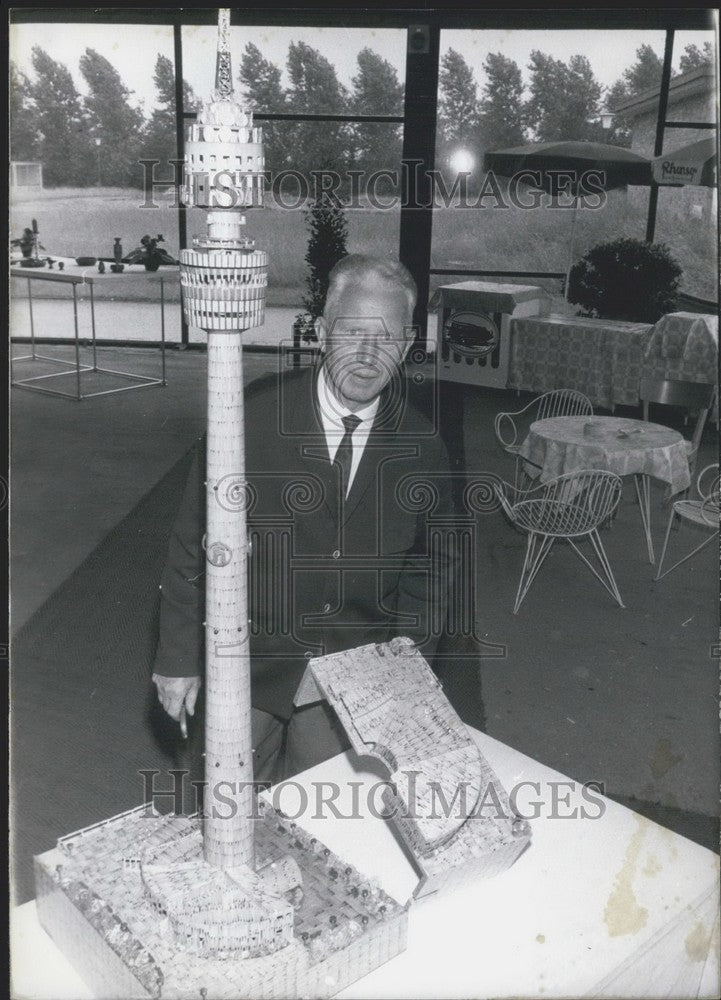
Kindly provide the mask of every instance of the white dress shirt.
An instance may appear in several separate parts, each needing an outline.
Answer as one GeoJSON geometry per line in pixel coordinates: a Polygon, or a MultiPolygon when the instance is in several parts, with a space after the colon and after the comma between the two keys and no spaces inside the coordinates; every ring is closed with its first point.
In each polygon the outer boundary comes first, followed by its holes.
{"type": "MultiPolygon", "coordinates": [[[[345,434],[345,429],[341,418],[352,414],[353,412],[337,400],[325,376],[322,366],[319,372],[317,383],[317,392],[320,414],[327,445],[330,463],[333,462],[340,443],[345,434]]],[[[348,485],[346,491],[346,498],[349,494],[367,442],[380,401],[379,395],[368,405],[354,414],[360,421],[352,435],[352,458],[348,485]]]]}

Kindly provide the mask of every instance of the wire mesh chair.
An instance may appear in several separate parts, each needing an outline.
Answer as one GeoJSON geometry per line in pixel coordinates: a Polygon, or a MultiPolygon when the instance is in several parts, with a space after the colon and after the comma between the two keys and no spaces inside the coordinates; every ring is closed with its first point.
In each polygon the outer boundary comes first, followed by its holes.
{"type": "Polygon", "coordinates": [[[537,466],[526,459],[520,460],[519,451],[532,422],[558,416],[594,415],[591,401],[583,393],[569,389],[560,389],[547,392],[536,398],[519,411],[499,412],[495,417],[494,428],[497,439],[504,450],[515,459],[514,487],[517,491],[522,481],[524,465],[537,466]]]}
{"type": "Polygon", "coordinates": [[[696,489],[699,499],[694,500],[682,499],[674,502],[671,509],[658,570],[655,580],[660,580],[682,563],[688,560],[715,538],[719,530],[719,500],[720,488],[719,465],[715,463],[704,468],[697,478],[696,489]],[[682,522],[711,529],[710,534],[697,546],[665,570],[663,566],[672,527],[677,516],[682,522]],[[704,479],[714,472],[709,486],[704,486],[704,479]]]}
{"type": "Polygon", "coordinates": [[[598,531],[599,526],[613,514],[620,501],[622,486],[620,476],[604,470],[584,470],[563,475],[549,482],[520,492],[506,483],[496,486],[496,492],[502,508],[509,519],[516,527],[528,533],[526,552],[513,611],[515,615],[557,538],[565,539],[620,606],[624,606],[598,531]],[[600,565],[600,572],[579,549],[575,541],[588,536],[600,565]]]}

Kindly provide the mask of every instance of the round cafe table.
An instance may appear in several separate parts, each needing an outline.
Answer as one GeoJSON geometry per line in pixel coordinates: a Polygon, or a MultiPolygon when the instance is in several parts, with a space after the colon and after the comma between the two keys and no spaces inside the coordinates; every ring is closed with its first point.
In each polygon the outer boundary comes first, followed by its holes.
{"type": "Polygon", "coordinates": [[[650,500],[650,477],[669,483],[671,495],[689,488],[690,482],[687,443],[680,433],[665,426],[640,420],[606,416],[567,416],[535,421],[520,449],[520,456],[526,460],[526,471],[544,483],[564,474],[582,470],[597,469],[611,471],[622,477],[633,475],[637,493],[650,561],[655,562],[651,533],[650,500]]]}

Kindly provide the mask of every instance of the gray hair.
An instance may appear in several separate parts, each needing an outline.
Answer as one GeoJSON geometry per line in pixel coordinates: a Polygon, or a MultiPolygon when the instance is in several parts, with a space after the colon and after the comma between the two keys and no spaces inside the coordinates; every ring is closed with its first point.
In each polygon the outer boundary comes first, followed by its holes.
{"type": "Polygon", "coordinates": [[[359,254],[350,254],[339,261],[330,272],[328,289],[323,314],[326,320],[335,319],[338,303],[344,293],[350,289],[356,289],[366,282],[379,282],[405,294],[407,302],[407,324],[411,324],[417,297],[417,289],[414,279],[406,267],[397,260],[380,258],[359,254]]]}

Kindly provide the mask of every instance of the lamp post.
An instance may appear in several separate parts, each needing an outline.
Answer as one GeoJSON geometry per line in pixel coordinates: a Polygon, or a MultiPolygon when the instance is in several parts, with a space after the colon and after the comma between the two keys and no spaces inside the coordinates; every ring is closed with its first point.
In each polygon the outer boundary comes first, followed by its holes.
{"type": "Polygon", "coordinates": [[[96,148],[96,186],[101,186],[101,153],[100,151],[102,143],[102,139],[97,136],[94,140],[94,144],[96,148]]]}
{"type": "Polygon", "coordinates": [[[604,131],[608,131],[612,128],[614,120],[615,112],[609,109],[605,104],[600,110],[600,114],[599,116],[601,125],[604,131]]]}

